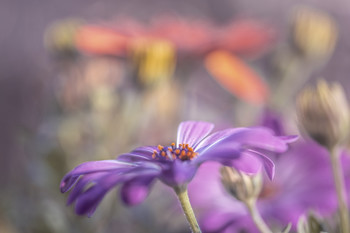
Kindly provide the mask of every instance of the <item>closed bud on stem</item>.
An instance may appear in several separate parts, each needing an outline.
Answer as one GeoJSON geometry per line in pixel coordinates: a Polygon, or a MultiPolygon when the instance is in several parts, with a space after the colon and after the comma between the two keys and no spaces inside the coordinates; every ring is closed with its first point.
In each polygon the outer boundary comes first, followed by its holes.
{"type": "Polygon", "coordinates": [[[300,217],[297,224],[297,232],[300,233],[317,233],[328,232],[327,230],[326,232],[324,225],[319,217],[315,216],[315,214],[311,212],[310,212],[307,217],[307,218],[304,216],[300,217]]]}
{"type": "Polygon", "coordinates": [[[295,12],[295,16],[292,23],[293,29],[293,41],[295,46],[300,50],[302,54],[308,58],[318,59],[326,57],[330,55],[333,51],[336,43],[338,32],[337,26],[333,19],[327,14],[312,8],[304,7],[299,7],[295,12]]]}
{"type": "Polygon", "coordinates": [[[350,121],[349,107],[342,87],[337,83],[327,84],[324,80],[320,80],[315,88],[310,87],[303,90],[298,96],[296,105],[299,124],[301,130],[306,132],[315,141],[329,149],[331,149],[335,146],[344,142],[348,135],[350,121]]]}
{"type": "Polygon", "coordinates": [[[240,201],[247,203],[248,202],[255,202],[258,197],[261,191],[262,187],[262,177],[261,173],[253,175],[249,175],[236,170],[236,169],[229,167],[222,167],[220,171],[221,173],[221,180],[224,186],[229,193],[233,196],[240,201]]]}

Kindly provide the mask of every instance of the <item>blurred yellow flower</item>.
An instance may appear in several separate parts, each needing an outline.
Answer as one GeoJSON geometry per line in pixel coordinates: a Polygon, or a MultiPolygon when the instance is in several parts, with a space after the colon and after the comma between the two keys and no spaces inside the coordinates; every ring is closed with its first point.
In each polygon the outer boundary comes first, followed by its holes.
{"type": "Polygon", "coordinates": [[[323,58],[329,56],[333,52],[337,39],[338,34],[338,30],[336,22],[327,14],[318,10],[306,7],[300,7],[295,11],[295,16],[293,22],[293,38],[295,45],[305,56],[316,59],[323,58]]]}
{"type": "Polygon", "coordinates": [[[45,32],[44,39],[44,43],[46,48],[52,53],[58,55],[71,55],[76,52],[75,43],[75,37],[78,30],[82,24],[82,20],[71,18],[68,19],[60,20],[53,23],[49,26],[45,32]]]}
{"type": "Polygon", "coordinates": [[[166,79],[170,78],[173,74],[175,67],[176,61],[176,57],[175,48],[171,42],[163,40],[157,39],[149,39],[143,38],[134,41],[131,43],[130,48],[131,61],[139,82],[142,86],[146,86],[151,85],[156,83],[162,79],[166,79]]]}

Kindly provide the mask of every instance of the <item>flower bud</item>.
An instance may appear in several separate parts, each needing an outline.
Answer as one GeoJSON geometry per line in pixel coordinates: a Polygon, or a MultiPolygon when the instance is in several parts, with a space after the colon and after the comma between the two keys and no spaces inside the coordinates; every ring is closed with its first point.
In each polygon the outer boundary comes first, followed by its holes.
{"type": "Polygon", "coordinates": [[[348,135],[350,121],[349,123],[350,116],[348,104],[342,87],[337,83],[333,83],[332,85],[328,85],[324,80],[318,81],[318,83],[316,88],[309,87],[304,89],[299,95],[297,101],[297,111],[299,123],[302,129],[313,139],[320,144],[330,149],[344,141],[348,135]]]}
{"type": "Polygon", "coordinates": [[[319,217],[315,216],[315,214],[311,212],[311,213],[308,214],[307,218],[304,216],[300,217],[297,224],[297,232],[300,233],[317,233],[328,232],[327,230],[326,232],[324,225],[319,217]]]}
{"type": "Polygon", "coordinates": [[[240,201],[245,202],[257,199],[261,191],[262,187],[262,176],[260,172],[254,175],[249,175],[230,167],[222,167],[220,171],[221,173],[221,180],[224,186],[229,193],[233,196],[240,201]]]}
{"type": "Polygon", "coordinates": [[[301,7],[296,10],[296,13],[293,22],[293,41],[296,47],[302,52],[304,56],[317,59],[325,57],[329,55],[333,52],[336,43],[338,32],[337,25],[331,17],[325,13],[316,10],[311,8],[301,7]]]}

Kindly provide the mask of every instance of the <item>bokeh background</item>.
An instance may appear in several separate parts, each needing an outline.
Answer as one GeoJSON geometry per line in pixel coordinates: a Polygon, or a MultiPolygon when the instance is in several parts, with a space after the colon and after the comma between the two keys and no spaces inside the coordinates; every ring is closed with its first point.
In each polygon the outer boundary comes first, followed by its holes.
{"type": "MultiPolygon", "coordinates": [[[[348,23],[350,19],[350,2],[343,0],[285,1],[209,0],[175,1],[153,0],[108,1],[104,0],[66,1],[42,1],[38,0],[18,1],[0,0],[0,149],[0,232],[6,233],[25,232],[187,232],[188,228],[171,190],[157,183],[150,197],[138,207],[125,208],[114,191],[109,194],[92,218],[75,216],[73,208],[65,206],[66,196],[59,193],[59,183],[63,175],[79,163],[89,160],[108,159],[130,150],[136,145],[170,143],[175,137],[177,124],[183,120],[210,120],[219,127],[257,125],[266,106],[282,114],[291,133],[297,132],[294,109],[295,96],[304,85],[322,77],[327,80],[340,82],[349,95],[348,71],[350,66],[350,33],[348,23]],[[207,36],[216,36],[218,27],[224,31],[236,22],[255,22],[264,24],[263,33],[270,33],[266,40],[256,50],[233,49],[223,46],[224,50],[236,58],[259,79],[251,85],[264,85],[270,92],[268,100],[258,95],[258,101],[252,101],[237,93],[237,88],[230,89],[227,74],[221,75],[220,60],[214,60],[214,65],[208,68],[208,55],[219,48],[204,48],[205,52],[197,53],[190,49],[182,51],[175,46],[175,51],[169,53],[175,56],[165,64],[175,68],[174,72],[169,68],[156,84],[145,85],[140,76],[136,53],[145,51],[134,46],[135,54],[129,53],[123,56],[90,52],[67,48],[55,40],[60,34],[49,33],[60,21],[65,25],[63,35],[69,34],[72,27],[92,24],[107,27],[132,27],[122,23],[127,18],[147,27],[163,20],[165,15],[191,23],[200,21],[211,26],[207,36]],[[295,12],[301,5],[321,13],[323,17],[310,28],[305,26],[299,38],[306,47],[298,46],[295,12]],[[324,37],[308,40],[307,35],[320,32],[324,37]],[[309,50],[316,42],[321,46],[309,50]]],[[[183,37],[196,38],[197,34],[186,31],[183,37]]],[[[238,80],[244,78],[238,73],[238,80]]]]}

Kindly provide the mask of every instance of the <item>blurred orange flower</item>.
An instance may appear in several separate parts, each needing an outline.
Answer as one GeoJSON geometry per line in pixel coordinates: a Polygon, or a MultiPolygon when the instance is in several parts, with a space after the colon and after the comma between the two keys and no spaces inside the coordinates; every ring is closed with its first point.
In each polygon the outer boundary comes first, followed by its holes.
{"type": "Polygon", "coordinates": [[[259,22],[250,19],[237,21],[231,23],[225,26],[217,27],[205,21],[194,21],[179,19],[172,17],[160,17],[155,19],[148,27],[132,20],[122,20],[116,25],[109,26],[87,25],[83,26],[77,33],[76,41],[78,49],[84,52],[102,55],[114,55],[123,57],[127,57],[133,49],[134,43],[141,40],[152,41],[164,41],[172,44],[178,53],[177,57],[186,56],[197,57],[200,59],[204,57],[206,68],[213,77],[217,81],[234,95],[243,100],[255,104],[260,104],[265,103],[268,95],[268,88],[257,74],[242,61],[231,53],[252,57],[257,56],[267,49],[274,39],[275,35],[274,31],[269,27],[259,22]]]}
{"type": "Polygon", "coordinates": [[[205,65],[210,74],[225,88],[233,94],[242,99],[248,102],[256,104],[264,104],[268,96],[268,88],[266,85],[256,73],[240,59],[232,54],[226,51],[221,50],[217,50],[209,54],[205,59],[205,65]]]}
{"type": "Polygon", "coordinates": [[[257,54],[265,50],[275,38],[275,34],[271,27],[259,22],[250,19],[246,20],[235,21],[225,26],[216,26],[204,21],[197,20],[195,21],[179,19],[174,17],[160,17],[154,19],[152,23],[148,26],[129,19],[120,20],[119,24],[99,25],[85,25],[81,27],[76,36],[76,46],[83,52],[113,55],[125,55],[125,50],[135,39],[148,38],[166,40],[174,44],[179,51],[189,54],[195,54],[199,55],[217,49],[222,49],[241,54],[248,55],[252,55],[257,54]]]}

